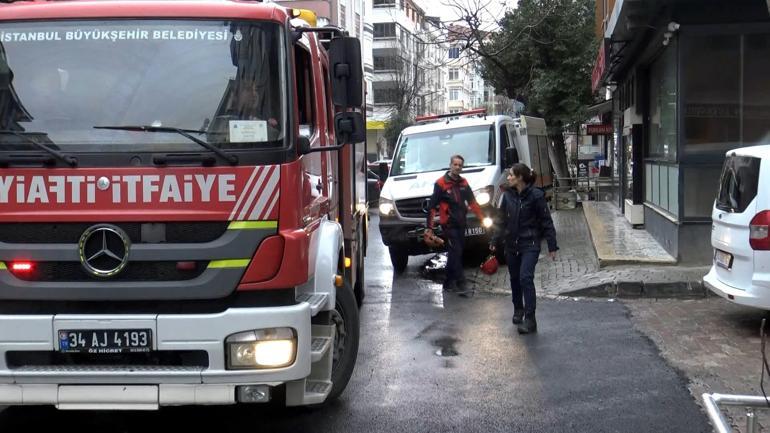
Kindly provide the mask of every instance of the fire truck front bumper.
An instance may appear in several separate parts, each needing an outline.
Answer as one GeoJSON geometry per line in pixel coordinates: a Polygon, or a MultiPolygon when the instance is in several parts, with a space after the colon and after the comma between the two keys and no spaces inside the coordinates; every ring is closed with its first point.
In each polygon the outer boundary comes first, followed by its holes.
{"type": "Polygon", "coordinates": [[[311,347],[317,344],[311,333],[311,308],[307,302],[289,306],[257,308],[231,308],[221,313],[174,315],[0,315],[0,405],[54,405],[61,409],[154,409],[167,405],[230,404],[242,401],[257,402],[268,396],[272,386],[305,380],[311,371],[311,359],[316,355],[311,347]],[[279,368],[236,365],[232,358],[240,355],[230,346],[235,340],[246,343],[276,335],[286,335],[294,339],[294,355],[279,368]],[[145,335],[151,339],[139,353],[111,353],[109,347],[101,350],[99,345],[110,346],[106,339],[122,340],[123,335],[139,345],[145,335]],[[68,353],[68,334],[90,346],[85,353],[68,353]]]}

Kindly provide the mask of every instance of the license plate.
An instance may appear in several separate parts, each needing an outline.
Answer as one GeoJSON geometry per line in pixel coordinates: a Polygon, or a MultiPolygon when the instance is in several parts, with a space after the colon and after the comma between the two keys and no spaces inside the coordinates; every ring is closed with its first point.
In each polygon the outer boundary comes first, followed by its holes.
{"type": "Polygon", "coordinates": [[[733,258],[732,254],[727,253],[719,250],[715,250],[715,254],[714,259],[716,265],[728,270],[731,269],[732,265],[733,258]]]}
{"type": "Polygon", "coordinates": [[[62,330],[58,331],[59,351],[67,353],[86,353],[99,354],[149,352],[152,348],[152,337],[150,329],[106,329],[90,330],[78,329],[76,330],[62,330]]]}
{"type": "Polygon", "coordinates": [[[466,228],[465,232],[465,236],[473,236],[482,235],[486,232],[485,231],[483,227],[474,227],[470,228],[466,228]]]}

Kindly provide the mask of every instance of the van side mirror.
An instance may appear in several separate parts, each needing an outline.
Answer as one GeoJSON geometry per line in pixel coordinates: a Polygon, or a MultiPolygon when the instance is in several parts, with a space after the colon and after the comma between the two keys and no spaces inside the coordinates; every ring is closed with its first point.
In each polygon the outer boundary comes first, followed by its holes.
{"type": "Polygon", "coordinates": [[[329,46],[330,78],[332,89],[332,100],[335,105],[342,108],[354,108],[363,106],[363,76],[361,54],[361,45],[358,38],[344,36],[332,39],[329,46]]]}
{"type": "Polygon", "coordinates": [[[381,182],[386,182],[384,181],[388,178],[389,172],[389,170],[388,163],[384,162],[380,162],[379,165],[379,177],[381,182]]]}
{"type": "Polygon", "coordinates": [[[365,123],[362,113],[356,112],[340,112],[335,115],[334,119],[337,144],[342,144],[359,143],[365,141],[366,137],[365,123]]]}
{"type": "Polygon", "coordinates": [[[505,157],[504,166],[509,167],[514,164],[519,162],[519,156],[517,151],[515,147],[509,147],[505,149],[505,157]]]}

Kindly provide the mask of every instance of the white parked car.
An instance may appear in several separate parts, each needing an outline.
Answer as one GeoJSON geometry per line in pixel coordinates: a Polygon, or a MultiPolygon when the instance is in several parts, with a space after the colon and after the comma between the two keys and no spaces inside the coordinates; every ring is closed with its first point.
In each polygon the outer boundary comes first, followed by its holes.
{"type": "Polygon", "coordinates": [[[705,285],[715,293],[735,303],[770,310],[770,187],[770,144],[736,149],[728,152],[721,176],[718,195],[713,208],[712,244],[714,248],[713,265],[710,271],[704,278],[705,285]]]}

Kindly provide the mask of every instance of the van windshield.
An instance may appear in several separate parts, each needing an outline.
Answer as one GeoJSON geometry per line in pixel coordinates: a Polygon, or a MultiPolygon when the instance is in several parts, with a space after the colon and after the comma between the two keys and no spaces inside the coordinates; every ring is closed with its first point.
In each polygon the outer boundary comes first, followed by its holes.
{"type": "Polygon", "coordinates": [[[754,199],[757,193],[760,165],[761,160],[759,158],[746,156],[730,156],[725,161],[720,180],[720,185],[716,203],[717,208],[724,211],[742,213],[754,199]]]}
{"type": "Polygon", "coordinates": [[[402,135],[399,147],[392,164],[391,175],[399,175],[444,170],[448,170],[450,157],[456,154],[463,156],[466,168],[493,165],[495,160],[495,145],[493,124],[473,127],[468,127],[406,135],[402,135]]]}

